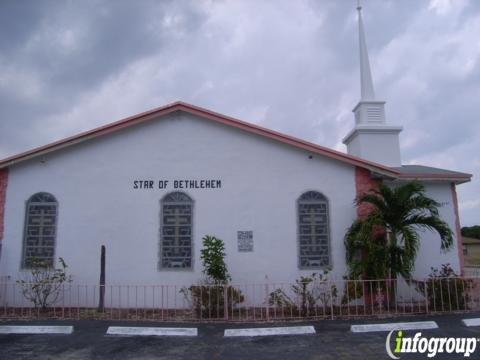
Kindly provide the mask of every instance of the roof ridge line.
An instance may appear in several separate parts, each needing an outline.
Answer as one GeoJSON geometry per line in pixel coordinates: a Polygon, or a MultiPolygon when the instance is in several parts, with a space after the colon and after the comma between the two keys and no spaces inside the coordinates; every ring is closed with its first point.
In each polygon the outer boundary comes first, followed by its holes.
{"type": "Polygon", "coordinates": [[[388,176],[398,177],[401,172],[390,167],[370,161],[351,155],[289,135],[229,116],[201,107],[178,100],[174,102],[133,115],[121,119],[47,144],[0,160],[0,168],[4,168],[25,160],[29,159],[79,143],[100,136],[137,124],[142,123],[158,116],[166,115],[175,111],[182,111],[241,129],[245,131],[270,138],[305,150],[314,152],[334,159],[382,173],[388,176]]]}

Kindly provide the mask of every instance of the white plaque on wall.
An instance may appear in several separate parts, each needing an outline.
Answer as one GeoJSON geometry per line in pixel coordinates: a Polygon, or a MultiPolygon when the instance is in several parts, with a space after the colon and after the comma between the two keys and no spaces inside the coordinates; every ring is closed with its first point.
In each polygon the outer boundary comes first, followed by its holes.
{"type": "Polygon", "coordinates": [[[238,251],[241,252],[253,252],[253,231],[237,231],[238,251]]]}

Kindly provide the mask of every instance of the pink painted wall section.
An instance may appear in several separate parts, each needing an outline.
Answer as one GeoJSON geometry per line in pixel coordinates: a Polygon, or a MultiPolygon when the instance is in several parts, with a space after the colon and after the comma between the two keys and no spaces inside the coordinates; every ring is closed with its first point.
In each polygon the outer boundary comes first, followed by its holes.
{"type": "Polygon", "coordinates": [[[0,169],[0,240],[4,239],[3,238],[4,230],[4,219],[5,211],[6,193],[8,182],[8,169],[0,169]]]}
{"type": "Polygon", "coordinates": [[[458,201],[455,183],[451,183],[452,198],[454,210],[455,222],[455,232],[457,240],[457,248],[459,259],[460,266],[460,270],[462,277],[464,274],[464,262],[463,245],[463,241],[461,233],[461,229],[459,217],[458,201]]]}
{"type": "MultiPolygon", "coordinates": [[[[362,195],[368,192],[372,189],[377,189],[380,183],[380,181],[371,178],[371,172],[365,168],[356,167],[355,172],[356,194],[357,198],[362,195]]],[[[361,204],[357,209],[357,217],[360,219],[365,218],[371,210],[373,206],[366,204],[361,204]]]]}

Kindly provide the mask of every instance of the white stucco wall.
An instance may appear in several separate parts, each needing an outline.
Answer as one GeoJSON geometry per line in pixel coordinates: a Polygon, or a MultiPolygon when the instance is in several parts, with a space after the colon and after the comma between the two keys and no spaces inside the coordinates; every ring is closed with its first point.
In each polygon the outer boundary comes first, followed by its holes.
{"type": "MultiPolygon", "coordinates": [[[[453,233],[454,237],[453,246],[447,251],[441,250],[441,242],[440,237],[437,232],[424,229],[418,229],[420,236],[420,247],[418,251],[414,270],[412,274],[414,278],[421,279],[427,277],[431,272],[432,267],[436,268],[440,270],[442,264],[450,264],[456,273],[460,275],[460,263],[458,254],[454,206],[454,202],[452,196],[451,184],[447,182],[424,182],[426,195],[441,204],[439,208],[439,215],[449,226],[453,233]]],[[[396,186],[400,183],[395,182],[389,186],[396,186]]]]}
{"type": "Polygon", "coordinates": [[[431,266],[440,269],[442,264],[450,264],[457,274],[461,273],[458,253],[455,218],[454,202],[452,198],[452,192],[450,183],[424,183],[427,195],[443,205],[439,209],[439,214],[442,219],[447,222],[454,235],[454,245],[446,252],[441,250],[440,246],[441,242],[438,233],[430,231],[421,232],[421,245],[418,253],[415,272],[414,273],[418,278],[427,277],[431,272],[431,266]]]}
{"type": "Polygon", "coordinates": [[[300,275],[314,272],[298,270],[296,200],[306,190],[316,190],[328,197],[330,206],[331,252],[334,276],[341,278],[345,273],[343,235],[357,214],[352,204],[355,194],[354,167],[315,154],[311,160],[308,152],[184,113],[176,113],[158,121],[152,121],[52,153],[41,163],[39,158],[10,167],[5,214],[5,231],[1,263],[2,273],[18,277],[20,270],[26,200],[34,193],[42,191],[50,192],[57,198],[59,205],[56,257],[64,257],[76,283],[97,284],[99,277],[100,247],[103,243],[107,249],[107,282],[111,284],[189,284],[202,279],[200,258],[201,238],[207,233],[225,240],[228,266],[234,282],[243,283],[271,281],[292,281],[300,275]],[[194,241],[194,271],[158,271],[160,200],[167,192],[174,191],[171,187],[173,179],[221,179],[222,189],[183,189],[194,201],[193,235],[194,241]],[[241,253],[237,252],[237,230],[253,230],[255,252],[241,253]],[[170,180],[170,189],[133,189],[133,180],[164,180],[170,180]]]}
{"type": "Polygon", "coordinates": [[[361,158],[389,166],[401,166],[401,157],[398,132],[385,130],[369,130],[361,129],[348,141],[347,150],[349,154],[357,156],[361,158]]]}

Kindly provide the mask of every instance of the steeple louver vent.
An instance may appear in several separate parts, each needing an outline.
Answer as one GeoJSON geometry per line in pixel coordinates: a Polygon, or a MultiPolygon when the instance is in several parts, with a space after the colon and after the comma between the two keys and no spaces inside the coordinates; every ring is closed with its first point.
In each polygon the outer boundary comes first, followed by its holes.
{"type": "Polygon", "coordinates": [[[375,107],[371,106],[367,108],[367,121],[369,122],[373,122],[377,123],[379,122],[383,122],[383,112],[381,107],[375,107]]]}
{"type": "Polygon", "coordinates": [[[355,120],[357,125],[362,125],[373,124],[384,125],[386,124],[384,102],[382,101],[363,101],[358,104],[353,111],[355,115],[355,120]]]}

